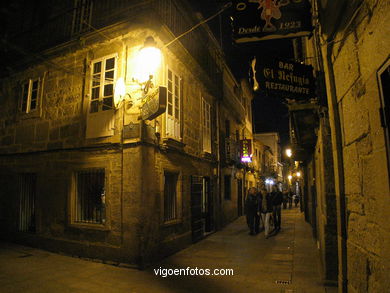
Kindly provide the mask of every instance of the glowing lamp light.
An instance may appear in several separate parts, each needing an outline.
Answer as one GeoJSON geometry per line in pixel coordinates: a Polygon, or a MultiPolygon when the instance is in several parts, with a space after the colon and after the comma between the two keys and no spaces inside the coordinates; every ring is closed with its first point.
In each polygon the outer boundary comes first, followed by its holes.
{"type": "Polygon", "coordinates": [[[121,77],[116,81],[114,95],[114,100],[115,106],[118,106],[121,101],[124,97],[126,93],[126,89],[125,84],[123,77],[121,77]]]}
{"type": "Polygon", "coordinates": [[[288,175],[288,179],[291,180],[292,179],[292,175],[288,175]]]}
{"type": "Polygon", "coordinates": [[[273,185],[274,183],[275,182],[271,179],[266,179],[265,182],[266,184],[273,185]]]}
{"type": "Polygon", "coordinates": [[[144,46],[138,53],[136,57],[135,64],[135,74],[134,78],[140,83],[144,83],[148,81],[152,77],[156,74],[161,64],[161,50],[156,47],[156,43],[152,37],[148,37],[145,41],[144,46]]]}
{"type": "Polygon", "coordinates": [[[286,149],[286,154],[288,158],[289,156],[289,159],[292,155],[292,150],[290,149],[286,149]]]}
{"type": "Polygon", "coordinates": [[[297,177],[300,177],[301,175],[302,174],[298,171],[296,174],[297,177]]]}

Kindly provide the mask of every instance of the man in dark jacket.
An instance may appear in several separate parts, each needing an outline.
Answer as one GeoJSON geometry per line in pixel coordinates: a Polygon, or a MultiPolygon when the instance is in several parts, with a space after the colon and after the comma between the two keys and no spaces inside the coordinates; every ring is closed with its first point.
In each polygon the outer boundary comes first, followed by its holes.
{"type": "Polygon", "coordinates": [[[247,223],[248,227],[250,231],[249,233],[250,235],[254,235],[258,233],[259,231],[260,218],[259,215],[259,197],[257,194],[256,189],[255,187],[251,187],[248,192],[248,195],[245,202],[245,207],[247,223]]]}
{"type": "Polygon", "coordinates": [[[273,185],[272,195],[273,205],[273,213],[274,225],[274,229],[275,231],[279,231],[281,227],[281,206],[283,202],[283,196],[282,192],[279,191],[277,186],[275,185],[273,185]]]}

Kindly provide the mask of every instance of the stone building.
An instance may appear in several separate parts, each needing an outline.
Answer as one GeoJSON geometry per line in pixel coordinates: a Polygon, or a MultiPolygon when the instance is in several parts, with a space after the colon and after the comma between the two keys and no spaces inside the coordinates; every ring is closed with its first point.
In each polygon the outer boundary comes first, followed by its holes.
{"type": "Polygon", "coordinates": [[[390,269],[390,231],[386,222],[387,208],[390,203],[389,180],[389,114],[388,110],[389,92],[389,59],[390,45],[388,20],[390,16],[389,1],[311,1],[314,15],[315,27],[312,37],[296,43],[296,58],[300,61],[313,65],[317,81],[317,101],[311,101],[305,105],[290,105],[290,115],[305,117],[307,123],[297,123],[292,126],[294,133],[298,130],[307,134],[308,140],[300,141],[294,137],[297,149],[296,160],[302,161],[305,166],[305,217],[312,225],[319,249],[324,282],[339,284],[339,292],[388,292],[389,282],[388,273],[390,269]]]}
{"type": "Polygon", "coordinates": [[[164,0],[136,1],[43,1],[41,6],[31,3],[31,7],[22,6],[20,0],[8,7],[12,19],[5,21],[7,34],[3,36],[3,63],[5,67],[0,80],[0,213],[1,237],[51,250],[79,256],[143,265],[178,250],[227,224],[239,215],[244,189],[243,179],[246,173],[238,158],[238,143],[243,137],[251,138],[251,96],[235,78],[227,66],[218,43],[205,25],[181,37],[176,38],[201,21],[187,1],[164,0]],[[152,48],[161,59],[140,59],[141,51],[152,48]]]}

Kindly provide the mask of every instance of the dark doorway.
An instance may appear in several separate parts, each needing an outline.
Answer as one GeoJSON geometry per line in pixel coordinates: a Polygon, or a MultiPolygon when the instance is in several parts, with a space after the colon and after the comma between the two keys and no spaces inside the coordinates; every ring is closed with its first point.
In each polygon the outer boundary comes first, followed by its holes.
{"type": "Polygon", "coordinates": [[[214,202],[211,185],[211,181],[209,177],[195,176],[191,176],[191,218],[192,238],[193,242],[198,241],[203,238],[205,234],[212,232],[214,229],[214,219],[213,212],[214,214],[213,203],[214,202]]]}
{"type": "Polygon", "coordinates": [[[203,217],[205,221],[205,233],[209,233],[214,231],[214,204],[213,206],[214,200],[211,185],[211,181],[209,177],[204,177],[203,180],[203,217]]]}
{"type": "Polygon", "coordinates": [[[242,216],[243,214],[243,184],[242,179],[238,179],[237,182],[237,198],[238,216],[242,216]]]}

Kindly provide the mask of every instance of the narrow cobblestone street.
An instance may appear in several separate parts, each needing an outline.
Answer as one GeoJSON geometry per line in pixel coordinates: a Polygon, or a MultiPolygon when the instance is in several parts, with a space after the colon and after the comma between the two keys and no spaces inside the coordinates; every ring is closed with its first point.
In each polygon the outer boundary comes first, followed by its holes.
{"type": "Polygon", "coordinates": [[[318,259],[314,240],[312,239],[310,227],[304,220],[298,208],[282,211],[282,229],[279,234],[265,240],[264,233],[253,236],[249,236],[243,216],[222,230],[153,266],[144,271],[84,260],[8,243],[1,243],[0,252],[0,278],[1,292],[191,292],[337,292],[337,288],[325,288],[320,283],[318,259]],[[234,276],[171,276],[165,277],[155,275],[155,269],[184,269],[188,267],[192,269],[234,269],[234,276]]]}

